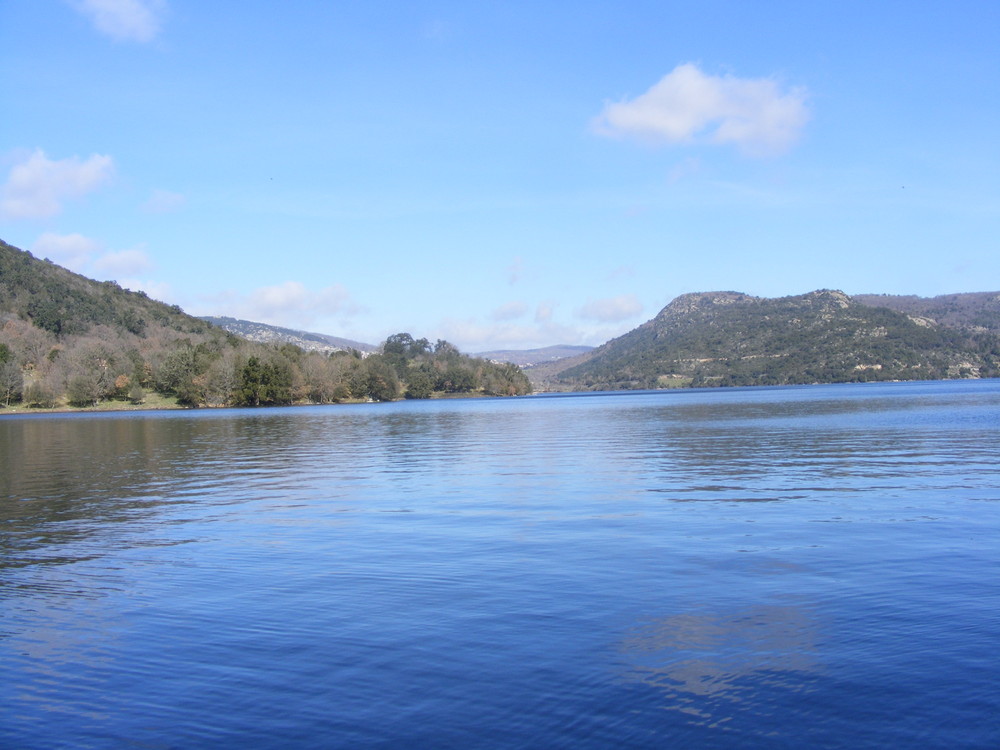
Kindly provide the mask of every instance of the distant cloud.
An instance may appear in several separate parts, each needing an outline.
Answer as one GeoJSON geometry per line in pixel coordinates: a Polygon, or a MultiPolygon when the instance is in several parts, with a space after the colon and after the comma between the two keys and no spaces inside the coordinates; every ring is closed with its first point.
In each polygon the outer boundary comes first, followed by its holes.
{"type": "Polygon", "coordinates": [[[250,296],[250,303],[260,310],[274,314],[311,309],[321,313],[342,313],[352,306],[349,293],[342,285],[329,286],[317,292],[307,289],[301,282],[287,281],[278,285],[256,289],[250,296]]]}
{"type": "Polygon", "coordinates": [[[63,235],[52,232],[44,232],[31,247],[32,254],[40,258],[45,258],[61,266],[93,278],[106,279],[116,279],[125,287],[122,277],[132,277],[150,270],[154,266],[146,251],[139,247],[115,252],[104,252],[103,243],[79,234],[69,234],[63,235]]]}
{"type": "Polygon", "coordinates": [[[619,322],[633,317],[642,312],[643,307],[636,296],[632,294],[626,294],[611,298],[589,301],[577,311],[578,317],[585,319],[608,323],[619,322]]]}
{"type": "Polygon", "coordinates": [[[79,273],[84,269],[91,256],[101,249],[101,245],[96,241],[79,234],[62,235],[51,232],[46,232],[41,235],[31,247],[32,254],[39,258],[45,258],[59,265],[79,273]]]}
{"type": "Polygon", "coordinates": [[[166,6],[165,0],[70,0],[71,6],[89,19],[99,32],[119,41],[149,42],[159,33],[166,6]]]}
{"type": "Polygon", "coordinates": [[[131,276],[142,273],[151,269],[153,264],[146,252],[140,249],[137,248],[108,253],[95,260],[92,264],[95,271],[108,278],[116,278],[122,276],[131,276]]]}
{"type": "Polygon", "coordinates": [[[355,302],[346,288],[338,284],[314,291],[297,281],[286,281],[280,284],[256,289],[247,294],[227,293],[191,306],[199,310],[198,314],[221,314],[254,321],[298,329],[303,329],[321,319],[335,316],[342,318],[350,317],[364,311],[362,307],[355,302]]]}
{"type": "Polygon", "coordinates": [[[524,268],[523,258],[517,255],[507,269],[508,277],[508,282],[512,285],[519,281],[522,276],[524,268]]]}
{"type": "Polygon", "coordinates": [[[150,198],[141,206],[145,212],[157,214],[168,213],[179,209],[185,204],[186,198],[181,194],[164,190],[157,189],[152,192],[150,198]]]}
{"type": "Polygon", "coordinates": [[[577,329],[551,322],[533,325],[504,322],[483,324],[471,319],[445,319],[434,337],[447,340],[455,344],[463,352],[472,353],[489,349],[508,348],[518,349],[539,347],[555,343],[567,343],[572,344],[580,342],[583,334],[577,329]]]}
{"type": "Polygon", "coordinates": [[[604,111],[591,123],[596,133],[612,137],[630,137],[654,143],[682,144],[703,142],[734,145],[749,156],[765,156],[784,152],[796,141],[810,114],[805,103],[807,91],[799,86],[782,92],[775,80],[738,78],[730,75],[714,76],[703,73],[695,64],[687,63],[678,66],[647,91],[634,99],[605,104],[604,111]]]}
{"type": "Polygon", "coordinates": [[[60,160],[52,160],[40,149],[36,149],[12,168],[5,183],[0,188],[0,217],[12,219],[32,219],[52,217],[61,212],[63,200],[80,197],[95,190],[110,180],[114,172],[114,163],[110,156],[95,154],[83,160],[76,156],[60,160]]]}
{"type": "Polygon", "coordinates": [[[119,286],[134,291],[140,291],[145,293],[151,298],[160,301],[169,301],[172,297],[172,290],[169,284],[150,280],[128,279],[118,279],[119,286]]]}
{"type": "Polygon", "coordinates": [[[642,306],[632,294],[620,297],[588,303],[577,312],[577,321],[563,321],[558,319],[555,303],[543,302],[536,307],[533,319],[509,320],[497,320],[492,316],[485,321],[480,318],[445,318],[429,338],[443,338],[455,344],[465,353],[499,349],[529,349],[557,344],[578,345],[599,345],[634,328],[634,321],[626,321],[642,311],[642,306]]]}
{"type": "Polygon", "coordinates": [[[504,304],[494,310],[491,314],[491,318],[496,321],[506,321],[516,319],[523,316],[527,310],[527,306],[524,302],[518,301],[513,301],[504,304]]]}
{"type": "Polygon", "coordinates": [[[62,235],[46,231],[31,247],[32,254],[39,258],[45,258],[59,265],[92,278],[115,279],[121,287],[135,291],[143,291],[151,298],[159,300],[169,300],[172,294],[169,284],[148,280],[140,280],[132,277],[152,269],[153,264],[147,253],[139,248],[105,253],[95,258],[103,249],[102,243],[79,234],[62,235]]]}

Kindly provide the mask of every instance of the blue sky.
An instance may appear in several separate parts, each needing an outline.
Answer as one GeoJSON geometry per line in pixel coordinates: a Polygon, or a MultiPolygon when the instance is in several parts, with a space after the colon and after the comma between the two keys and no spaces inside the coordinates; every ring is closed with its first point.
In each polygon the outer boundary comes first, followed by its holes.
{"type": "Polygon", "coordinates": [[[690,291],[733,290],[764,296],[799,294],[818,288],[925,295],[1000,288],[1000,2],[856,2],[852,0],[773,2],[339,2],[315,0],[2,0],[0,18],[0,238],[94,278],[112,279],[197,314],[224,314],[377,343],[396,331],[452,341],[464,351],[602,342],[651,318],[675,296],[690,291]]]}

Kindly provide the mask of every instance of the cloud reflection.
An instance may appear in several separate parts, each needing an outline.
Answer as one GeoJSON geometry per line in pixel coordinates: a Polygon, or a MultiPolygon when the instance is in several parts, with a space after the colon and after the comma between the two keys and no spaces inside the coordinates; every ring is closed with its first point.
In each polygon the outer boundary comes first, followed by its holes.
{"type": "Polygon", "coordinates": [[[711,722],[726,721],[739,704],[750,701],[765,688],[782,687],[793,690],[802,690],[820,668],[817,657],[819,635],[817,621],[803,607],[791,605],[766,604],[725,611],[694,611],[653,620],[635,627],[620,643],[620,650],[626,657],[624,679],[653,687],[663,695],[662,708],[681,711],[711,722]]]}

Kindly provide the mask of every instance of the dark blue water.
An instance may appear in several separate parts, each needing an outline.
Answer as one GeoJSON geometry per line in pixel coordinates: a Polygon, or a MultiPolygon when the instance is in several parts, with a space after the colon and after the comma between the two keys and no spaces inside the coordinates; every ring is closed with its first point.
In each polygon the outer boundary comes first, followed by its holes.
{"type": "Polygon", "coordinates": [[[1000,380],[443,401],[246,411],[0,418],[0,746],[13,748],[404,747],[463,748],[1000,747],[1000,380]]]}

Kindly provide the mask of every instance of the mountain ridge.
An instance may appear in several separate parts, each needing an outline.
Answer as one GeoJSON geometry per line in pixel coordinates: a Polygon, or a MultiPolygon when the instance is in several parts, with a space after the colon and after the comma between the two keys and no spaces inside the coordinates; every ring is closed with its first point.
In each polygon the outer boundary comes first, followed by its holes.
{"type": "MultiPolygon", "coordinates": [[[[822,289],[799,295],[765,299],[737,291],[690,292],[676,297],[650,320],[596,348],[558,346],[527,350],[497,350],[479,354],[485,364],[461,361],[462,367],[490,375],[493,390],[509,392],[515,373],[490,369],[489,360],[523,361],[537,390],[578,390],[779,384],[999,376],[1000,372],[1000,292],[970,292],[923,298],[912,295],[848,295],[838,290],[822,289]]],[[[191,404],[223,404],[241,396],[232,386],[253,358],[292,376],[293,389],[283,391],[302,401],[371,396],[367,385],[381,378],[376,360],[390,352],[348,339],[223,317],[194,318],[178,308],[110,283],[94,281],[0,241],[0,396],[8,403],[20,393],[62,394],[76,389],[81,401],[141,397],[152,389],[191,404]],[[244,326],[258,341],[240,338],[211,321],[244,326]],[[361,352],[380,354],[362,369],[361,352]],[[355,358],[328,359],[354,352],[355,358]]],[[[419,339],[404,347],[408,357],[391,359],[404,385],[409,374],[449,391],[469,379],[445,373],[458,351],[450,344],[419,339]]],[[[385,342],[410,340],[409,334],[397,334],[385,342]]]]}
{"type": "Polygon", "coordinates": [[[911,295],[866,294],[852,295],[854,300],[870,306],[887,307],[915,318],[932,321],[938,325],[963,329],[1000,332],[1000,292],[973,292],[971,293],[956,293],[926,297],[911,295]]]}
{"type": "Polygon", "coordinates": [[[573,345],[558,345],[528,349],[506,349],[477,352],[475,356],[496,361],[508,362],[526,369],[580,355],[593,350],[593,346],[573,345]]]}
{"type": "MultiPolygon", "coordinates": [[[[676,298],[650,320],[627,333],[609,341],[578,361],[546,372],[548,386],[569,389],[615,389],[726,385],[769,385],[820,382],[848,382],[870,380],[903,380],[958,377],[989,377],[1000,373],[1000,337],[993,331],[944,324],[934,319],[920,319],[886,306],[864,305],[839,290],[821,290],[779,298],[763,298],[732,291],[687,293],[676,298]]],[[[970,293],[978,300],[994,293],[970,293]]],[[[1000,312],[1000,295],[995,306],[1000,312]]]]}
{"type": "Polygon", "coordinates": [[[355,350],[362,352],[373,352],[377,350],[377,346],[327,334],[287,328],[279,326],[225,316],[198,316],[203,320],[248,340],[260,343],[291,343],[307,351],[318,351],[324,353],[355,350]]]}

